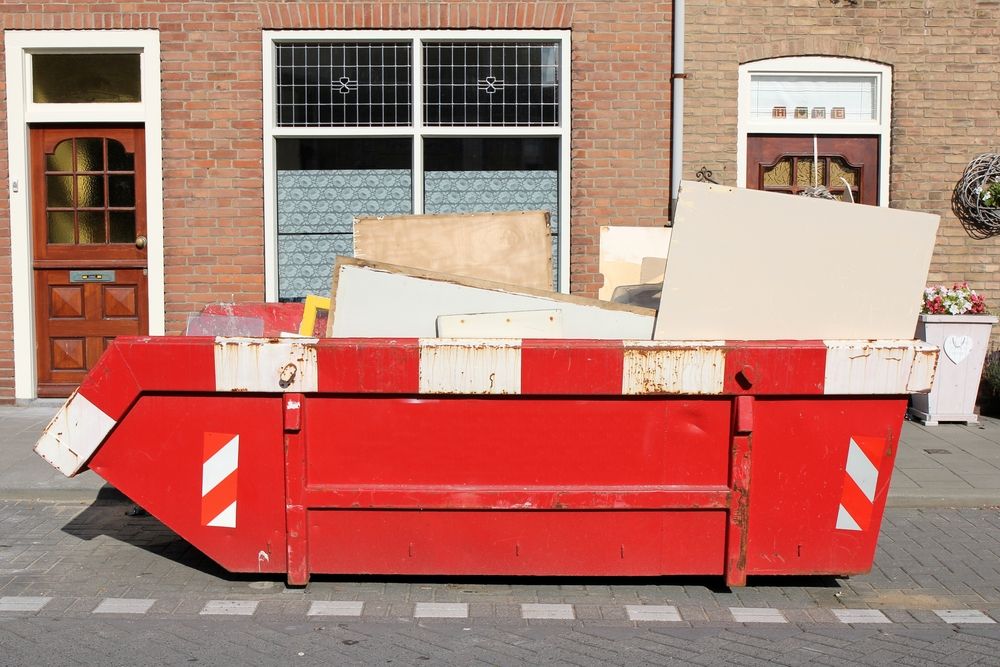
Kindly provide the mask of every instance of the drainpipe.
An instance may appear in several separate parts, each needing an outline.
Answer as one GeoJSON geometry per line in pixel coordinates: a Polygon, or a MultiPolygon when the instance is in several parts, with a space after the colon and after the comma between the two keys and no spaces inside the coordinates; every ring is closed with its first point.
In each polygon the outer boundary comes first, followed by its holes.
{"type": "Polygon", "coordinates": [[[684,72],[685,30],[685,9],[684,0],[673,0],[672,32],[672,69],[671,80],[672,84],[671,101],[671,186],[670,219],[672,225],[680,184],[683,165],[683,125],[684,103],[684,80],[687,76],[684,72]]]}

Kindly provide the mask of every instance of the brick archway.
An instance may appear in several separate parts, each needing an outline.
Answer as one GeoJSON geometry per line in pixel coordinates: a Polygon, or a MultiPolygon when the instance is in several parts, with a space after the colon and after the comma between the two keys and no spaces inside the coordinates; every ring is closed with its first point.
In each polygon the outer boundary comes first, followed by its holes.
{"type": "Polygon", "coordinates": [[[741,46],[737,51],[738,60],[740,64],[775,58],[801,56],[816,56],[839,57],[867,60],[892,66],[896,59],[895,51],[881,46],[870,45],[823,36],[784,40],[767,43],[741,46]]]}

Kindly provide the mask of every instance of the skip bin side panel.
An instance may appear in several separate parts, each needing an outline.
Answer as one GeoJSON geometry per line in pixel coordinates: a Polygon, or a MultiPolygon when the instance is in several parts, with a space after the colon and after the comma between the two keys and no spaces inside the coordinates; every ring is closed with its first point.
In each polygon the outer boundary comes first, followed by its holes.
{"type": "Polygon", "coordinates": [[[757,399],[755,406],[755,422],[752,445],[753,467],[750,496],[747,566],[748,574],[858,574],[871,569],[907,400],[901,397],[811,398],[807,399],[757,399]]]}
{"type": "Polygon", "coordinates": [[[417,397],[310,397],[307,424],[308,485],[494,485],[499,486],[564,485],[567,491],[583,491],[598,485],[668,484],[675,485],[727,485],[731,402],[724,399],[636,398],[630,399],[417,397]]]}
{"type": "Polygon", "coordinates": [[[310,568],[315,573],[491,575],[644,576],[667,574],[721,574],[723,570],[725,523],[725,511],[654,512],[602,511],[493,511],[329,510],[309,512],[310,568]]]}
{"type": "Polygon", "coordinates": [[[145,395],[130,409],[89,463],[92,469],[186,540],[230,572],[285,572],[284,472],[281,400],[280,396],[145,395]]]}

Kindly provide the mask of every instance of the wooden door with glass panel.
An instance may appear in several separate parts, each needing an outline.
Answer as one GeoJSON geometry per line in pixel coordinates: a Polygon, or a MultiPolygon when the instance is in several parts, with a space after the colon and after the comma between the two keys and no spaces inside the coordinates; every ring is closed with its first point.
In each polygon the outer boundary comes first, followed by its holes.
{"type": "Polygon", "coordinates": [[[747,186],[754,189],[797,194],[809,187],[818,185],[827,188],[838,200],[874,205],[878,204],[878,180],[879,138],[875,136],[753,135],[748,136],[748,157],[747,186]]]}
{"type": "Polygon", "coordinates": [[[143,128],[139,127],[58,127],[31,128],[31,189],[34,260],[38,396],[67,396],[80,382],[112,339],[119,335],[142,335],[148,332],[146,217],[143,128]]]}

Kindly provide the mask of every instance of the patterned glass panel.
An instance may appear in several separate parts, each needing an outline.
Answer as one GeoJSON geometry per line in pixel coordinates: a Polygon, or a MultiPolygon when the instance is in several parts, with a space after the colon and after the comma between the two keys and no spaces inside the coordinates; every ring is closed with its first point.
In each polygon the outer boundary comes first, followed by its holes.
{"type": "Polygon", "coordinates": [[[77,161],[76,171],[81,172],[91,172],[95,171],[100,172],[104,170],[104,141],[99,138],[81,138],[76,141],[77,161]]]}
{"type": "Polygon", "coordinates": [[[108,159],[108,171],[134,171],[134,154],[127,152],[124,146],[118,141],[109,139],[107,143],[108,159]]]}
{"type": "Polygon", "coordinates": [[[46,156],[46,170],[52,172],[71,172],[73,169],[73,140],[69,139],[61,142],[57,145],[52,153],[46,156]]]}
{"type": "Polygon", "coordinates": [[[558,281],[558,222],[559,216],[558,139],[529,139],[471,138],[467,139],[426,139],[425,144],[425,212],[432,213],[537,210],[549,211],[553,253],[553,285],[558,281]]]}
{"type": "Polygon", "coordinates": [[[136,235],[136,219],[134,210],[128,211],[110,211],[110,243],[131,243],[135,241],[136,235]]]}
{"type": "Polygon", "coordinates": [[[109,205],[113,207],[134,207],[136,202],[135,183],[134,175],[109,175],[108,181],[109,205]]]}
{"type": "Polygon", "coordinates": [[[79,244],[86,244],[105,243],[106,239],[105,230],[105,220],[103,211],[78,211],[79,244]]]}
{"type": "Polygon", "coordinates": [[[764,187],[778,187],[791,185],[791,172],[792,158],[782,158],[773,167],[764,167],[764,172],[763,183],[764,187]]]}
{"type": "Polygon", "coordinates": [[[803,187],[811,187],[815,185],[824,185],[826,182],[826,159],[820,158],[816,164],[812,158],[800,158],[797,160],[796,177],[796,185],[803,187]]]}
{"type": "Polygon", "coordinates": [[[135,241],[136,217],[136,186],[134,168],[134,154],[127,152],[120,142],[97,137],[81,137],[60,141],[46,157],[45,193],[48,243],[109,243],[116,243],[131,243],[135,241]],[[108,171],[113,165],[114,173],[108,171]]]}
{"type": "Polygon", "coordinates": [[[328,294],[330,287],[331,271],[335,255],[353,256],[353,217],[364,215],[406,214],[412,212],[411,139],[280,139],[277,146],[278,269],[279,300],[300,300],[309,294],[328,294]]]}
{"type": "Polygon", "coordinates": [[[310,127],[403,126],[411,124],[411,47],[409,43],[383,42],[309,42],[305,43],[280,43],[275,45],[276,71],[276,113],[278,127],[310,127]]]}
{"type": "Polygon", "coordinates": [[[559,49],[556,42],[442,42],[424,44],[424,123],[433,126],[557,126],[559,122],[559,49]]]}
{"type": "Polygon", "coordinates": [[[49,211],[47,214],[47,242],[53,244],[73,244],[75,240],[74,215],[72,211],[49,211]]]}
{"type": "Polygon", "coordinates": [[[852,167],[840,157],[830,157],[830,181],[831,187],[843,186],[843,180],[853,187],[857,187],[858,184],[859,170],[852,167]]]}
{"type": "Polygon", "coordinates": [[[140,53],[99,54],[86,53],[36,54],[31,56],[32,70],[32,98],[34,103],[137,103],[141,101],[140,53]]]}
{"type": "Polygon", "coordinates": [[[68,208],[73,206],[74,199],[73,184],[73,178],[70,176],[54,176],[50,175],[46,177],[46,203],[49,208],[68,208]]]}
{"type": "Polygon", "coordinates": [[[96,207],[103,207],[105,202],[104,179],[102,176],[93,176],[86,175],[82,176],[77,176],[77,194],[75,205],[79,207],[89,208],[96,207]]]}

